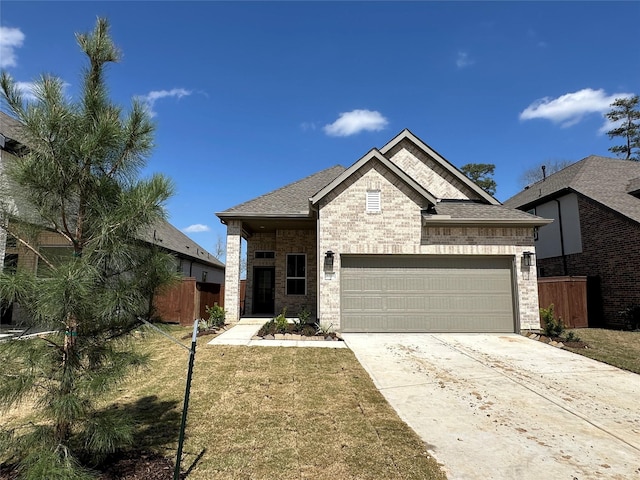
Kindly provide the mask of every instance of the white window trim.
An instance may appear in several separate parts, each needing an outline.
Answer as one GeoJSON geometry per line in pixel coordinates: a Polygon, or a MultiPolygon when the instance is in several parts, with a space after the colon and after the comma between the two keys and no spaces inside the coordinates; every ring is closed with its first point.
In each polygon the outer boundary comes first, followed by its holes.
{"type": "Polygon", "coordinates": [[[299,296],[306,295],[307,287],[307,254],[303,253],[286,253],[285,274],[285,295],[299,296]],[[288,260],[290,256],[304,256],[305,276],[303,277],[288,277],[288,260]],[[297,294],[290,294],[288,290],[288,280],[300,280],[300,279],[304,280],[304,293],[297,294]]]}

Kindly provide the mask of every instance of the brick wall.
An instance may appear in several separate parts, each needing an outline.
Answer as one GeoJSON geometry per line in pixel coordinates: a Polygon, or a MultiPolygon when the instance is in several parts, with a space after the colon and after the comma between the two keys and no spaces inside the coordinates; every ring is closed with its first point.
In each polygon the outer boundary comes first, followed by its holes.
{"type": "Polygon", "coordinates": [[[255,234],[247,240],[247,279],[246,302],[246,313],[252,313],[253,304],[254,276],[254,267],[275,267],[275,286],[274,313],[280,313],[283,308],[287,308],[287,316],[295,316],[304,307],[310,310],[314,317],[316,313],[317,293],[317,263],[316,230],[293,230],[281,229],[274,232],[260,233],[255,234]],[[286,262],[287,254],[306,254],[306,295],[286,295],[286,262]],[[275,259],[255,259],[255,251],[275,251],[275,259]]]}
{"type": "Polygon", "coordinates": [[[621,215],[583,196],[578,196],[578,203],[583,252],[566,256],[567,272],[564,271],[562,257],[554,257],[538,260],[538,265],[542,270],[544,276],[577,275],[595,276],[600,278],[603,312],[602,325],[620,328],[621,322],[618,312],[631,305],[640,305],[640,269],[638,263],[640,256],[640,225],[621,215]]]}
{"type": "Polygon", "coordinates": [[[370,162],[321,202],[319,217],[319,252],[330,250],[336,253],[334,264],[334,274],[326,274],[322,269],[319,273],[320,289],[319,312],[320,320],[332,324],[338,329],[340,325],[340,255],[347,254],[459,255],[497,255],[513,257],[515,263],[515,276],[520,327],[524,329],[539,328],[537,289],[537,278],[535,269],[521,266],[522,251],[533,251],[533,228],[514,229],[465,227],[461,228],[421,227],[421,211],[424,207],[424,200],[401,182],[395,180],[379,162],[370,162]],[[382,213],[365,213],[366,191],[372,188],[381,189],[382,213]]]}

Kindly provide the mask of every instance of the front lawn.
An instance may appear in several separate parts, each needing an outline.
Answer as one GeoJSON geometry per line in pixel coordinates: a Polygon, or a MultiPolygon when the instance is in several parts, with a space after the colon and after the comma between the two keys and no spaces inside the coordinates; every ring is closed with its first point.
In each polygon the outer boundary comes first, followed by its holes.
{"type": "MultiPolygon", "coordinates": [[[[209,346],[205,344],[211,337],[199,337],[191,394],[183,467],[189,480],[248,478],[257,479],[446,479],[420,439],[397,415],[377,390],[350,350],[317,348],[209,346]]],[[[154,357],[150,367],[137,374],[109,399],[109,408],[129,409],[139,421],[136,443],[137,448],[159,452],[173,460],[175,456],[188,357],[188,352],[158,334],[149,334],[143,341],[154,357]]],[[[174,327],[171,333],[179,339],[191,329],[174,327]]],[[[15,412],[10,416],[12,425],[18,423],[23,412],[15,412]]]]}
{"type": "Polygon", "coordinates": [[[566,347],[568,350],[611,365],[640,374],[640,332],[622,331],[591,328],[586,329],[577,329],[573,330],[574,334],[587,344],[589,348],[578,348],[580,349],[566,347]]]}

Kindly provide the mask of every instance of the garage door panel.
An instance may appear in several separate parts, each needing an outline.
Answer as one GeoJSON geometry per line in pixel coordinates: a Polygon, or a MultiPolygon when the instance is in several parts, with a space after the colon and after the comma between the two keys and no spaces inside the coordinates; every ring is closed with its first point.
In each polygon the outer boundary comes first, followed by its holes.
{"type": "Polygon", "coordinates": [[[510,258],[496,257],[360,256],[342,258],[341,282],[342,331],[455,332],[514,332],[514,315],[510,258]]]}

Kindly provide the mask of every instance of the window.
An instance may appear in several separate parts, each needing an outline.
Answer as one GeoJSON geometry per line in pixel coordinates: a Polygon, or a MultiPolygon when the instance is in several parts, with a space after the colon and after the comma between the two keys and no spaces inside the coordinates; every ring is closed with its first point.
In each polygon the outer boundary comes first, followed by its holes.
{"type": "Polygon", "coordinates": [[[306,254],[287,254],[286,267],[286,295],[306,295],[306,254]]]}
{"type": "Polygon", "coordinates": [[[4,271],[7,273],[15,273],[17,269],[18,263],[18,254],[6,254],[4,258],[4,271]]]}
{"type": "Polygon", "coordinates": [[[256,251],[255,254],[255,258],[258,259],[271,259],[275,258],[275,252],[271,251],[256,251]]]}
{"type": "Polygon", "coordinates": [[[8,233],[6,240],[6,247],[9,248],[13,248],[17,247],[17,239],[13,236],[9,234],[8,233]]]}
{"type": "Polygon", "coordinates": [[[366,195],[366,212],[370,213],[374,213],[381,212],[381,194],[380,190],[367,190],[366,195]]]}

